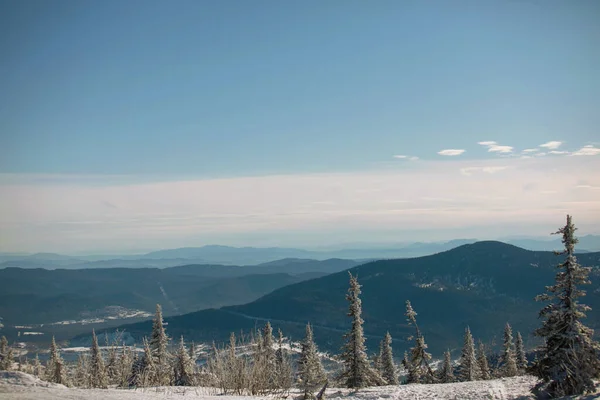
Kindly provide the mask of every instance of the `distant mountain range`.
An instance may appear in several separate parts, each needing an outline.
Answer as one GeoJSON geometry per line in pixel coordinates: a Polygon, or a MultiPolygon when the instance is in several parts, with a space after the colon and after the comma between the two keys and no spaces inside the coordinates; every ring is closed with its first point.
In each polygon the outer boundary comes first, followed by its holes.
{"type": "MultiPolygon", "coordinates": [[[[350,268],[350,272],[357,275],[361,284],[366,336],[371,350],[376,351],[376,341],[388,331],[393,335],[395,351],[404,351],[408,345],[405,339],[414,332],[405,322],[405,301],[410,300],[418,315],[419,324],[432,351],[439,356],[447,348],[459,352],[465,327],[469,326],[476,337],[491,345],[501,343],[504,324],[510,321],[515,331],[521,331],[528,346],[536,342],[530,334],[538,324],[537,315],[543,304],[534,302],[534,297],[544,291],[545,286],[553,282],[556,264],[562,259],[549,252],[529,251],[502,242],[486,241],[461,246],[438,254],[418,258],[377,261],[350,268]]],[[[295,339],[302,338],[304,324],[309,321],[314,325],[316,339],[324,349],[337,351],[341,343],[342,334],[349,326],[345,296],[348,285],[348,273],[344,271],[283,287],[248,304],[200,311],[189,314],[167,318],[169,333],[173,338],[183,334],[191,341],[225,340],[230,332],[248,331],[268,320],[295,339]]],[[[600,328],[600,253],[582,253],[577,257],[583,265],[593,266],[592,284],[584,288],[588,293],[583,302],[594,308],[586,322],[593,327],[600,328]]],[[[150,333],[151,321],[122,326],[135,341],[150,333]]]]}
{"type": "MultiPolygon", "coordinates": [[[[40,253],[28,255],[5,253],[0,253],[0,268],[12,267],[57,269],[118,268],[164,268],[181,265],[191,264],[255,265],[283,259],[300,259],[323,260],[335,258],[365,261],[383,259],[419,257],[449,250],[461,245],[475,243],[477,239],[459,239],[446,242],[384,244],[344,249],[314,250],[307,250],[292,248],[278,248],[234,247],[213,245],[207,246],[161,250],[139,255],[115,256],[70,256],[51,253],[40,253]]],[[[551,251],[561,248],[560,239],[546,240],[536,238],[505,239],[507,243],[530,250],[551,251]]],[[[579,253],[600,251],[600,236],[596,235],[580,236],[579,253]]]]}

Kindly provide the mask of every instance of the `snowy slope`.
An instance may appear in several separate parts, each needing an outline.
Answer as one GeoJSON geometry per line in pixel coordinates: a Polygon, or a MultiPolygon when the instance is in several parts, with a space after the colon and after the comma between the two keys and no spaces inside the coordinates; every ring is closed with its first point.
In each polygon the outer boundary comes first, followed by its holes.
{"type": "MultiPolygon", "coordinates": [[[[20,372],[0,372],[0,399],[25,399],[72,400],[76,399],[95,400],[129,400],[144,399],[153,400],[157,399],[166,400],[176,399],[203,400],[252,400],[267,399],[267,397],[233,396],[226,396],[218,395],[217,389],[209,388],[161,387],[132,390],[118,389],[101,390],[97,389],[71,389],[63,386],[44,382],[30,375],[20,372]]],[[[536,382],[535,378],[529,376],[513,377],[494,380],[432,385],[406,385],[364,389],[358,392],[353,392],[348,389],[329,389],[326,394],[326,400],[369,400],[392,399],[421,400],[434,399],[471,400],[481,399],[494,400],[505,400],[514,399],[525,400],[534,398],[529,392],[531,388],[536,382]]],[[[598,394],[579,398],[588,400],[600,398],[598,394]]],[[[291,393],[290,399],[299,398],[299,393],[291,393]]]]}

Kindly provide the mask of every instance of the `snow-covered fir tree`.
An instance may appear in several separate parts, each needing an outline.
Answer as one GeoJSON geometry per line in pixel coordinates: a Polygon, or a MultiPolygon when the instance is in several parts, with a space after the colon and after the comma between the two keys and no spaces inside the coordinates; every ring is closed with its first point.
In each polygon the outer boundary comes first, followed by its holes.
{"type": "Polygon", "coordinates": [[[288,351],[285,346],[283,332],[278,328],[278,347],[276,353],[276,386],[283,391],[287,391],[293,386],[294,376],[294,370],[291,358],[288,351]]]}
{"type": "Polygon", "coordinates": [[[190,358],[188,350],[185,345],[183,336],[181,336],[178,348],[175,357],[173,369],[173,384],[177,386],[192,386],[195,384],[194,375],[195,373],[194,368],[194,364],[190,358]]]}
{"type": "Polygon", "coordinates": [[[7,370],[7,371],[11,370],[13,365],[14,359],[13,350],[9,345],[8,341],[4,335],[0,339],[0,370],[7,370]]]}
{"type": "Polygon", "coordinates": [[[477,356],[477,361],[479,369],[479,379],[486,380],[491,379],[491,373],[485,349],[483,342],[480,339],[478,343],[477,356]]]}
{"type": "Polygon", "coordinates": [[[134,364],[132,370],[132,378],[135,386],[142,387],[150,386],[156,384],[157,380],[157,371],[154,357],[148,340],[144,336],[143,341],[144,355],[138,358],[134,364]]]}
{"type": "Polygon", "coordinates": [[[277,372],[276,359],[276,351],[274,347],[274,341],[273,330],[271,325],[269,321],[267,321],[263,329],[262,336],[262,348],[265,366],[266,368],[266,374],[270,377],[269,382],[269,387],[274,389],[275,385],[275,380],[277,372]]]}
{"type": "Polygon", "coordinates": [[[77,387],[88,387],[90,379],[89,378],[89,371],[87,358],[87,354],[79,354],[77,363],[72,380],[73,385],[77,387]]]}
{"type": "Polygon", "coordinates": [[[401,364],[406,374],[406,383],[408,384],[412,383],[416,383],[419,381],[418,376],[416,369],[410,361],[408,353],[405,351],[403,355],[403,360],[402,358],[401,364]]]}
{"type": "Polygon", "coordinates": [[[589,274],[591,269],[579,265],[574,254],[575,245],[579,242],[575,236],[576,229],[571,216],[567,215],[566,225],[555,233],[561,235],[565,250],[556,254],[566,256],[565,260],[557,266],[558,271],[555,277],[555,284],[547,287],[546,293],[537,296],[536,300],[549,303],[540,312],[539,316],[543,319],[542,326],[535,331],[536,335],[544,339],[545,343],[539,354],[535,369],[537,374],[545,383],[546,388],[536,388],[548,391],[551,395],[560,396],[588,393],[594,389],[594,382],[600,375],[599,345],[593,338],[593,330],[586,326],[581,321],[591,308],[578,301],[586,293],[579,286],[590,283],[589,274]]]}
{"type": "Polygon", "coordinates": [[[516,376],[518,372],[517,368],[516,357],[514,346],[512,333],[512,329],[509,323],[506,323],[504,331],[503,342],[503,348],[498,369],[502,377],[509,377],[516,376]]]}
{"type": "Polygon", "coordinates": [[[516,358],[517,368],[523,373],[526,369],[528,364],[526,354],[522,337],[520,332],[517,332],[515,343],[516,358]]]}
{"type": "Polygon", "coordinates": [[[326,381],[326,375],[318,353],[317,347],[314,341],[312,326],[308,323],[306,327],[305,337],[301,344],[301,352],[297,362],[298,372],[298,384],[301,390],[303,391],[305,400],[314,398],[314,392],[326,381]]]}
{"type": "Polygon", "coordinates": [[[118,379],[118,358],[117,354],[118,350],[116,344],[117,343],[116,339],[111,343],[109,339],[108,333],[105,333],[104,338],[105,345],[107,350],[107,355],[106,360],[105,367],[108,383],[111,384],[115,383],[118,379]]]}
{"type": "Polygon", "coordinates": [[[50,357],[47,363],[46,370],[45,379],[50,382],[59,384],[68,385],[68,382],[66,370],[64,363],[64,361],[60,355],[58,347],[56,344],[54,336],[53,335],[52,339],[49,353],[50,357]]]}
{"type": "Polygon", "coordinates": [[[133,367],[135,361],[135,357],[132,350],[123,344],[119,355],[118,355],[116,367],[116,375],[113,381],[120,387],[127,387],[129,384],[131,378],[133,367]]]}
{"type": "Polygon", "coordinates": [[[460,381],[471,381],[478,380],[480,376],[479,366],[477,360],[475,352],[474,340],[469,327],[467,327],[465,331],[463,347],[459,365],[459,377],[460,381]]]}
{"type": "Polygon", "coordinates": [[[379,359],[381,374],[384,379],[388,385],[398,385],[398,378],[396,365],[394,364],[392,346],[391,348],[392,340],[391,336],[388,331],[381,343],[380,348],[380,354],[379,359]]]}
{"type": "Polygon", "coordinates": [[[105,368],[105,364],[99,346],[97,337],[94,329],[92,332],[92,344],[90,350],[90,357],[88,365],[88,377],[89,381],[87,386],[91,388],[107,388],[107,376],[105,368]]]}
{"type": "Polygon", "coordinates": [[[38,353],[36,353],[36,355],[33,361],[32,366],[32,372],[34,376],[38,377],[42,377],[44,372],[44,368],[40,362],[38,353]]]}
{"type": "Polygon", "coordinates": [[[378,371],[381,375],[382,371],[381,356],[383,349],[382,350],[383,341],[383,339],[380,343],[380,345],[379,352],[375,353],[373,353],[371,359],[372,359],[371,363],[374,369],[378,371]]]}
{"type": "Polygon", "coordinates": [[[361,286],[358,282],[357,278],[349,272],[350,282],[348,291],[346,298],[349,303],[349,310],[347,315],[352,318],[352,323],[351,330],[344,337],[346,342],[343,348],[343,352],[341,356],[344,364],[344,370],[342,374],[345,384],[349,388],[360,388],[383,384],[383,380],[376,370],[370,364],[366,350],[364,332],[363,333],[362,305],[360,297],[361,291],[361,286]]]}
{"type": "Polygon", "coordinates": [[[155,380],[154,384],[161,385],[169,385],[172,378],[172,370],[170,367],[170,358],[167,349],[169,339],[165,331],[163,320],[161,304],[157,304],[150,341],[149,343],[152,354],[155,371],[155,380]]]}
{"type": "Polygon", "coordinates": [[[190,343],[189,350],[189,357],[195,366],[196,365],[197,357],[195,344],[193,341],[190,343]]]}
{"type": "Polygon", "coordinates": [[[429,363],[432,357],[431,354],[426,351],[428,347],[416,321],[417,314],[412,307],[411,303],[407,299],[406,304],[406,316],[409,323],[415,327],[415,346],[410,350],[408,358],[403,363],[405,368],[408,372],[408,383],[434,383],[436,379],[435,375],[429,363]]]}
{"type": "Polygon", "coordinates": [[[452,363],[451,354],[448,349],[444,354],[444,360],[442,365],[438,372],[438,381],[441,383],[451,383],[455,381],[454,372],[452,363]]]}

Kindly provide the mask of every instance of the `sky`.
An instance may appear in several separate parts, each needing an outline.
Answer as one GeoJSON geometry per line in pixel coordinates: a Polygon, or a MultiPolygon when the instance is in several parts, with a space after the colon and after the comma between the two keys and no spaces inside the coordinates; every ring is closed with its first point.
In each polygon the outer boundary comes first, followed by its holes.
{"type": "Polygon", "coordinates": [[[569,212],[582,234],[600,233],[600,15],[600,3],[593,0],[402,1],[316,0],[289,2],[270,0],[239,1],[71,0],[0,0],[0,252],[125,252],[210,244],[312,247],[353,242],[406,242],[527,235],[544,236],[560,227],[569,212]]]}

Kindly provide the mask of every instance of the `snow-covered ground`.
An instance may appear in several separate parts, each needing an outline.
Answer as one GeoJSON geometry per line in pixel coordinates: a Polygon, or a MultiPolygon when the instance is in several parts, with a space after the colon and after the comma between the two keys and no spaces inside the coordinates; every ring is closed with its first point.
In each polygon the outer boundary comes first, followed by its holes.
{"type": "MultiPolygon", "coordinates": [[[[209,388],[161,387],[132,390],[120,389],[99,390],[95,389],[72,389],[42,381],[30,375],[19,372],[0,372],[0,399],[35,399],[62,400],[77,399],[96,400],[105,399],[109,400],[158,399],[247,400],[267,399],[266,397],[222,396],[215,389],[209,388]]],[[[406,399],[422,400],[427,399],[459,399],[463,400],[474,399],[534,399],[529,393],[530,388],[537,382],[535,378],[527,376],[486,381],[431,385],[409,385],[369,388],[356,392],[346,389],[329,389],[326,394],[326,400],[348,400],[349,398],[357,400],[406,399]]],[[[299,397],[299,393],[293,393],[288,397],[295,399],[299,397]]]]}
{"type": "MultiPolygon", "coordinates": [[[[73,400],[77,399],[94,400],[134,400],[138,399],[159,400],[176,400],[275,400],[275,397],[228,396],[220,395],[216,388],[190,387],[163,387],[136,389],[76,389],[46,382],[31,375],[20,372],[10,372],[0,371],[0,399],[21,400],[45,399],[50,400],[73,400]]],[[[325,396],[326,400],[380,400],[384,399],[405,400],[447,399],[458,400],[533,400],[530,390],[537,382],[536,378],[529,376],[519,376],[519,377],[482,381],[429,385],[407,385],[367,388],[357,392],[347,389],[328,388],[325,396]]],[[[570,397],[567,399],[590,400],[600,398],[600,392],[589,396],[570,397]]],[[[296,400],[301,399],[300,392],[294,391],[286,398],[296,400]]]]}

